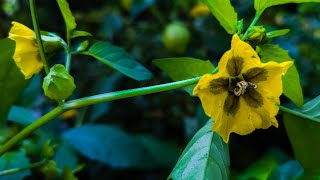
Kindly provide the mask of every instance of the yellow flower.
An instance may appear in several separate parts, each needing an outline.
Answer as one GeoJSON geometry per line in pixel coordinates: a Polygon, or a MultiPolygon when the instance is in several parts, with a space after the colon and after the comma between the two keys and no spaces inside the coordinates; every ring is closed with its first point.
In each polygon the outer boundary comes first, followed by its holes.
{"type": "Polygon", "coordinates": [[[272,62],[262,63],[258,55],[250,45],[240,40],[237,34],[232,37],[231,49],[223,55],[219,63],[219,72],[213,75],[209,74],[204,75],[194,89],[193,93],[197,95],[200,99],[205,112],[209,116],[214,120],[212,127],[213,131],[217,132],[221,136],[225,142],[229,142],[229,135],[233,132],[242,135],[246,135],[259,128],[266,129],[272,125],[278,128],[278,123],[275,117],[279,109],[278,105],[280,104],[279,97],[282,93],[282,82],[281,77],[293,63],[291,61],[280,63],[272,62]]]}
{"type": "Polygon", "coordinates": [[[15,41],[16,45],[14,54],[13,58],[16,64],[20,70],[24,75],[26,79],[28,79],[32,77],[32,75],[40,72],[43,66],[39,54],[38,45],[37,47],[35,33],[30,29],[22,24],[21,24],[17,22],[12,22],[12,27],[9,33],[9,38],[15,41]]]}

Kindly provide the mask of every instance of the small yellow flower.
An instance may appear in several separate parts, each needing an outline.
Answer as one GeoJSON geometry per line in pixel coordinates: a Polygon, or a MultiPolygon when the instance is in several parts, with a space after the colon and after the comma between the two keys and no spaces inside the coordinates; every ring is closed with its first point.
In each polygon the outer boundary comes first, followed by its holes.
{"type": "Polygon", "coordinates": [[[244,42],[235,34],[232,39],[231,45],[231,49],[223,55],[219,63],[219,72],[213,75],[209,74],[204,75],[194,89],[193,93],[199,96],[202,103],[205,113],[214,120],[212,127],[213,131],[217,132],[221,136],[225,142],[229,142],[229,135],[233,132],[242,135],[246,135],[259,128],[266,129],[272,125],[278,128],[278,123],[275,117],[279,109],[278,105],[280,104],[279,97],[282,93],[282,82],[281,77],[293,63],[291,61],[280,63],[272,62],[262,63],[258,55],[250,45],[244,42]]]}
{"type": "Polygon", "coordinates": [[[202,3],[199,3],[195,5],[192,9],[190,13],[192,17],[198,17],[208,15],[210,14],[210,10],[209,10],[208,6],[202,3]]]}
{"type": "Polygon", "coordinates": [[[30,29],[22,24],[21,24],[17,22],[12,22],[12,27],[9,33],[9,38],[15,41],[16,43],[15,52],[13,58],[16,64],[20,70],[24,75],[26,79],[28,79],[32,77],[32,75],[40,72],[43,66],[39,54],[38,45],[37,47],[35,33],[30,29]]]}

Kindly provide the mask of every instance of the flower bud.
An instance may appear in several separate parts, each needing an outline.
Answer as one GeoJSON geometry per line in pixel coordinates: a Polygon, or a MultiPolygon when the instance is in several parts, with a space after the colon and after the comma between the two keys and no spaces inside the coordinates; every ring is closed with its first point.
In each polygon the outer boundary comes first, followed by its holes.
{"type": "Polygon", "coordinates": [[[262,26],[254,26],[249,29],[249,34],[250,34],[248,38],[249,41],[255,44],[261,44],[261,42],[263,42],[266,38],[266,29],[262,26]]]}
{"type": "Polygon", "coordinates": [[[49,74],[44,78],[43,87],[44,92],[46,96],[53,100],[60,101],[62,101],[68,98],[72,93],[76,87],[73,77],[68,73],[64,66],[60,64],[55,64],[50,70],[49,74]]]}

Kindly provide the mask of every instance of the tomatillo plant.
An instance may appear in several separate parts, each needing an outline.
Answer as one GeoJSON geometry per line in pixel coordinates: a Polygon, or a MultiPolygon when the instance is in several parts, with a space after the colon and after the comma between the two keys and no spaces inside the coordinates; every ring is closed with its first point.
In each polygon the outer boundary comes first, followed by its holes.
{"type": "MultiPolygon", "coordinates": [[[[104,93],[78,98],[77,80],[81,79],[72,71],[74,56],[80,61],[84,57],[96,60],[129,78],[140,81],[153,79],[153,73],[123,49],[109,42],[96,40],[91,33],[78,29],[76,21],[66,0],[57,0],[57,6],[60,10],[65,24],[65,37],[61,37],[56,33],[41,30],[34,0],[29,0],[33,29],[14,20],[7,38],[0,40],[2,54],[0,58],[1,70],[11,69],[8,73],[0,73],[0,78],[5,79],[0,86],[4,101],[0,109],[0,119],[2,126],[6,130],[0,150],[1,157],[5,163],[12,157],[20,157],[23,167],[11,167],[0,172],[0,176],[11,175],[37,167],[44,178],[66,178],[77,179],[75,173],[82,170],[84,164],[71,167],[65,165],[61,167],[55,158],[55,149],[61,145],[46,142],[41,148],[32,150],[44,152],[39,161],[30,164],[26,156],[28,155],[19,143],[36,141],[28,139],[30,135],[43,133],[38,130],[61,115],[65,120],[79,116],[75,124],[78,126],[64,134],[62,138],[70,143],[61,143],[63,148],[70,146],[86,157],[118,168],[129,167],[130,163],[136,163],[143,167],[151,167],[151,159],[162,165],[167,164],[162,158],[167,155],[152,152],[168,144],[152,140],[129,136],[118,128],[95,124],[82,124],[88,106],[95,106],[100,103],[183,88],[192,96],[197,96],[201,102],[201,109],[210,119],[193,137],[177,162],[168,179],[230,179],[230,163],[228,145],[237,135],[247,135],[258,129],[266,129],[272,126],[279,127],[277,115],[284,115],[284,123],[293,147],[295,162],[302,171],[293,177],[320,177],[319,169],[320,159],[311,157],[316,155],[310,144],[301,148],[301,140],[305,138],[303,133],[296,139],[299,129],[294,125],[299,123],[301,126],[318,128],[320,123],[319,108],[319,96],[305,104],[298,71],[293,60],[286,51],[271,42],[274,38],[288,34],[288,29],[269,31],[267,26],[257,25],[260,17],[267,8],[280,4],[314,2],[320,2],[320,0],[254,0],[255,15],[251,23],[246,19],[239,20],[238,15],[229,0],[204,0],[195,4],[190,13],[192,18],[199,18],[211,12],[229,36],[231,48],[223,53],[216,68],[211,62],[189,57],[165,58],[153,60],[154,64],[169,75],[175,82],[104,93]],[[12,105],[35,74],[41,74],[42,68],[45,73],[42,83],[43,96],[49,99],[55,107],[37,120],[25,123],[23,129],[13,133],[6,123],[11,112],[18,109],[12,105]],[[124,143],[118,146],[123,150],[136,146],[141,149],[124,155],[119,149],[114,150],[115,143],[124,143]],[[292,102],[292,106],[282,106],[280,100],[282,94],[292,102]],[[114,156],[123,158],[132,155],[135,159],[129,163],[124,160],[113,160],[114,156]],[[64,65],[53,59],[57,53],[62,56],[64,65]],[[96,144],[107,145],[111,149],[97,148],[96,144]],[[73,139],[78,138],[80,142],[74,143],[73,139]],[[250,26],[244,27],[245,22],[250,26]],[[4,97],[9,93],[11,97],[4,97]],[[121,137],[127,140],[122,142],[121,137]]],[[[159,39],[170,53],[184,54],[193,38],[189,26],[175,19],[165,27],[159,39]]],[[[140,2],[132,1],[121,1],[121,6],[136,19],[138,10],[150,8],[152,14],[163,20],[155,4],[150,3],[141,8],[135,9],[140,2]]],[[[271,178],[275,176],[276,169],[284,165],[275,163],[262,177],[271,178]]],[[[112,14],[110,19],[114,20],[115,30],[124,24],[112,14]]],[[[320,150],[320,140],[315,138],[315,149],[320,150]]],[[[81,71],[86,71],[88,67],[82,67],[81,71]]],[[[27,117],[28,112],[20,116],[27,117]]],[[[112,83],[110,79],[105,83],[112,83]]],[[[14,119],[20,118],[14,115],[14,119]]],[[[248,178],[255,178],[259,175],[248,178]]]]}

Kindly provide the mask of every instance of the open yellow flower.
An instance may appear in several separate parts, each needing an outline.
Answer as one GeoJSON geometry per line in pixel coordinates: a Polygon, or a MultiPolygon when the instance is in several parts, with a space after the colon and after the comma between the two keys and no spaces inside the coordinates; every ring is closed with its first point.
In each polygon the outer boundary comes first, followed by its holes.
{"type": "Polygon", "coordinates": [[[37,44],[36,45],[36,40],[35,33],[30,29],[22,24],[21,24],[17,22],[12,22],[12,27],[9,33],[9,38],[15,41],[16,45],[14,54],[13,58],[16,64],[25,77],[27,79],[31,78],[33,74],[38,73],[40,72],[43,66],[43,64],[41,61],[37,44]]]}
{"type": "Polygon", "coordinates": [[[229,142],[229,137],[232,132],[242,135],[246,135],[259,128],[266,129],[272,125],[278,128],[278,123],[275,117],[278,112],[280,102],[279,97],[282,93],[282,81],[281,77],[293,63],[291,61],[280,63],[272,62],[262,63],[258,55],[250,45],[240,40],[239,36],[234,34],[231,44],[231,49],[225,53],[220,60],[218,73],[212,75],[208,74],[204,75],[194,89],[193,93],[197,95],[200,99],[205,112],[209,116],[214,120],[212,127],[213,131],[217,132],[221,136],[225,142],[229,142]]]}

